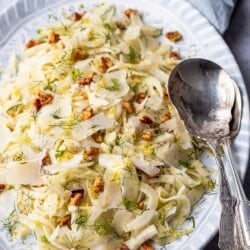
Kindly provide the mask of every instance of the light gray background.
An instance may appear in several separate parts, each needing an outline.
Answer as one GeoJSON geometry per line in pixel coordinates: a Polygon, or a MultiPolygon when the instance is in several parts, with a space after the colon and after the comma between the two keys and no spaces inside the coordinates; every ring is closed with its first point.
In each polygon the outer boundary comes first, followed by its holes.
{"type": "MultiPolygon", "coordinates": [[[[230,25],[224,36],[225,40],[235,57],[241,70],[247,88],[248,96],[250,98],[250,0],[238,0],[238,2],[235,9],[231,20],[230,25]]],[[[204,249],[207,250],[215,250],[219,249],[218,246],[218,233],[208,244],[204,249]]],[[[244,183],[244,188],[249,199],[250,197],[250,168],[248,168],[244,183]]],[[[0,12],[2,12],[8,3],[14,0],[0,0],[0,12]]]]}

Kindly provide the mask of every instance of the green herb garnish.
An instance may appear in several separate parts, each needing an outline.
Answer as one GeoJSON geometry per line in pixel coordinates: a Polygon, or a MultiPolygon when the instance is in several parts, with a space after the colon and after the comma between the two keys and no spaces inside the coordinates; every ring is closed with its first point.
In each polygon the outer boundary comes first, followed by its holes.
{"type": "Polygon", "coordinates": [[[19,113],[21,111],[21,107],[24,105],[21,103],[17,103],[17,104],[10,107],[7,111],[7,113],[12,112],[19,113]]]}
{"type": "Polygon", "coordinates": [[[77,230],[78,230],[85,225],[86,225],[87,219],[88,221],[88,215],[86,211],[85,213],[83,213],[73,221],[74,222],[72,223],[77,225],[77,230]]]}
{"type": "Polygon", "coordinates": [[[103,220],[99,222],[95,222],[94,227],[95,232],[100,235],[103,236],[107,235],[108,234],[109,234],[112,229],[111,225],[110,224],[107,220],[103,220]]]}
{"type": "Polygon", "coordinates": [[[122,236],[120,236],[116,230],[112,227],[110,223],[106,218],[103,218],[99,220],[94,223],[94,231],[101,236],[111,235],[118,239],[122,238],[122,236]]]}
{"type": "Polygon", "coordinates": [[[112,31],[110,32],[114,32],[116,30],[116,26],[114,24],[110,23],[104,23],[104,25],[103,25],[106,29],[112,31]]]}
{"type": "Polygon", "coordinates": [[[53,84],[49,83],[42,89],[52,91],[55,89],[55,85],[53,84]]]}
{"type": "Polygon", "coordinates": [[[79,69],[74,69],[72,73],[72,80],[74,80],[74,81],[79,78],[81,77],[82,73],[79,69]]]}
{"type": "Polygon", "coordinates": [[[79,5],[79,9],[81,9],[85,7],[83,6],[85,5],[81,4],[79,5]]]}
{"type": "Polygon", "coordinates": [[[111,79],[112,84],[108,86],[104,87],[108,90],[111,91],[119,91],[121,86],[121,84],[118,79],[113,79],[115,78],[111,79]]]}
{"type": "Polygon", "coordinates": [[[40,237],[40,241],[43,243],[48,244],[49,242],[49,241],[45,235],[44,235],[40,237]]]}
{"type": "Polygon", "coordinates": [[[137,208],[137,204],[134,202],[126,198],[123,199],[123,205],[127,208],[125,209],[132,210],[133,210],[137,208]]]}
{"type": "Polygon", "coordinates": [[[58,108],[52,115],[53,118],[56,119],[60,119],[63,117],[60,117],[59,112],[60,114],[60,110],[58,108]]]}
{"type": "Polygon", "coordinates": [[[129,46],[129,51],[128,56],[130,64],[131,63],[135,63],[136,59],[136,53],[133,47],[129,46]]]}
{"type": "Polygon", "coordinates": [[[36,32],[39,36],[42,32],[42,29],[37,29],[36,32]]]}
{"type": "Polygon", "coordinates": [[[63,157],[64,153],[65,155],[66,150],[58,150],[57,152],[56,150],[55,157],[57,159],[63,157]]]}
{"type": "Polygon", "coordinates": [[[0,222],[5,229],[12,235],[12,233],[17,223],[17,216],[16,211],[14,208],[11,213],[6,217],[3,218],[0,222]]]}
{"type": "Polygon", "coordinates": [[[190,162],[188,161],[178,160],[178,163],[182,166],[188,168],[192,167],[190,166],[190,162]]]}
{"type": "Polygon", "coordinates": [[[24,153],[22,152],[18,152],[14,155],[13,160],[16,161],[23,161],[24,159],[24,153]]]}

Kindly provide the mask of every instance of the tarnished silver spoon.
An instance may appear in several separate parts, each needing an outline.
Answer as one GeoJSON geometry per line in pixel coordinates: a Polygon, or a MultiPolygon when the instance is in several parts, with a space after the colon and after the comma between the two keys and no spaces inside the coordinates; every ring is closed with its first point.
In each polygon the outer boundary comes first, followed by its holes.
{"type": "Polygon", "coordinates": [[[234,232],[234,220],[236,220],[241,245],[246,249],[250,249],[250,204],[243,190],[240,179],[237,172],[230,147],[230,139],[238,133],[240,127],[241,113],[241,97],[237,86],[230,76],[218,65],[208,60],[196,58],[185,60],[176,66],[170,76],[168,84],[168,91],[170,99],[184,122],[188,131],[192,134],[208,142],[215,155],[220,172],[220,197],[222,208],[220,227],[219,247],[222,249],[235,249],[234,232]],[[229,186],[220,149],[222,145],[225,155],[230,167],[230,174],[232,174],[233,184],[237,193],[232,194],[233,187],[229,186]]]}

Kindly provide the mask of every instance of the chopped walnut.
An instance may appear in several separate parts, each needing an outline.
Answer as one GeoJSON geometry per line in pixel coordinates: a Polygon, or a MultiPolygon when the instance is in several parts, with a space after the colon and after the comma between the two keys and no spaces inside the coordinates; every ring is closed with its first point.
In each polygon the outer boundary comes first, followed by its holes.
{"type": "Polygon", "coordinates": [[[135,109],[134,111],[134,107],[132,103],[128,101],[123,101],[122,104],[122,108],[126,110],[126,112],[130,114],[134,113],[135,109]]]}
{"type": "Polygon", "coordinates": [[[93,193],[98,194],[104,190],[104,185],[103,181],[101,177],[96,177],[94,181],[92,189],[93,193]]]}
{"type": "Polygon", "coordinates": [[[38,39],[34,40],[36,39],[32,39],[30,40],[26,43],[25,48],[28,49],[41,44],[42,43],[44,42],[38,39]]]}
{"type": "Polygon", "coordinates": [[[88,94],[86,92],[82,92],[81,95],[82,96],[84,100],[88,100],[88,94]]]}
{"type": "Polygon", "coordinates": [[[84,195],[84,190],[82,189],[80,190],[76,190],[72,191],[71,199],[70,200],[69,205],[72,206],[79,206],[84,195]]]}
{"type": "Polygon", "coordinates": [[[142,202],[139,202],[138,207],[137,205],[138,209],[143,210],[145,206],[144,201],[140,201],[142,202]]]}
{"type": "Polygon", "coordinates": [[[147,242],[146,242],[142,244],[140,249],[143,250],[154,250],[153,246],[149,243],[147,242]]]}
{"type": "Polygon", "coordinates": [[[166,38],[173,42],[175,42],[181,39],[182,37],[181,33],[178,31],[175,31],[171,32],[167,32],[165,35],[166,38]]]}
{"type": "Polygon", "coordinates": [[[127,245],[123,243],[124,244],[122,244],[115,250],[130,250],[128,246],[127,245]]]}
{"type": "Polygon", "coordinates": [[[53,101],[53,96],[50,94],[40,91],[39,90],[38,97],[42,106],[49,104],[53,101]]]}
{"type": "Polygon", "coordinates": [[[101,57],[100,60],[99,65],[99,69],[101,73],[106,73],[107,70],[114,65],[110,58],[108,57],[101,57]]]}
{"type": "Polygon", "coordinates": [[[7,114],[13,118],[17,117],[16,116],[16,112],[15,111],[10,109],[11,110],[7,110],[7,114]]]}
{"type": "Polygon", "coordinates": [[[115,23],[117,27],[121,30],[125,30],[126,28],[125,24],[121,21],[116,21],[115,23]]]}
{"type": "Polygon", "coordinates": [[[4,192],[2,191],[6,190],[7,186],[6,184],[0,184],[0,192],[4,192]]]}
{"type": "Polygon", "coordinates": [[[35,106],[36,110],[37,111],[38,111],[44,106],[51,103],[53,100],[53,96],[50,94],[40,91],[39,90],[38,97],[34,100],[33,105],[35,106]]]}
{"type": "Polygon", "coordinates": [[[33,188],[39,188],[47,186],[48,185],[42,184],[38,185],[32,185],[33,188]]]}
{"type": "Polygon", "coordinates": [[[151,131],[147,131],[142,134],[142,139],[147,141],[151,141],[153,138],[153,133],[151,131]]]}
{"type": "Polygon", "coordinates": [[[56,33],[53,31],[51,31],[48,36],[48,42],[52,44],[55,43],[57,43],[60,39],[60,35],[56,33]]]}
{"type": "Polygon", "coordinates": [[[131,14],[136,14],[139,12],[137,10],[129,8],[130,9],[125,10],[124,13],[129,19],[131,16],[131,14]]]}
{"type": "Polygon", "coordinates": [[[168,98],[168,95],[167,90],[164,86],[163,89],[163,96],[166,98],[168,98]]]}
{"type": "Polygon", "coordinates": [[[89,85],[90,85],[93,80],[94,76],[95,76],[95,72],[91,72],[84,78],[80,78],[76,80],[76,84],[77,82],[80,86],[89,85]]]}
{"type": "Polygon", "coordinates": [[[48,151],[47,151],[43,159],[42,160],[42,167],[45,166],[52,164],[51,163],[51,159],[49,154],[48,151]]]}
{"type": "Polygon", "coordinates": [[[169,56],[171,59],[180,60],[180,56],[178,52],[174,51],[172,51],[171,53],[170,51],[170,56],[169,56]]]}
{"type": "Polygon", "coordinates": [[[72,55],[72,59],[75,61],[83,60],[87,58],[89,55],[87,51],[82,49],[75,49],[74,51],[73,49],[72,55]]]}
{"type": "Polygon", "coordinates": [[[41,108],[42,106],[40,101],[37,97],[33,102],[33,106],[34,106],[36,111],[38,112],[41,108]]]}
{"type": "Polygon", "coordinates": [[[73,21],[77,21],[81,20],[81,18],[88,12],[85,11],[81,13],[75,12],[72,13],[72,17],[73,21]]]}
{"type": "Polygon", "coordinates": [[[142,92],[138,93],[138,95],[136,97],[136,102],[140,104],[144,101],[146,97],[146,93],[142,92]]]}
{"type": "Polygon", "coordinates": [[[71,214],[68,214],[60,218],[60,223],[59,223],[61,227],[65,226],[69,226],[70,228],[71,220],[71,214]]]}
{"type": "Polygon", "coordinates": [[[170,118],[170,117],[168,114],[164,114],[161,118],[161,122],[165,122],[169,120],[170,118]]]}
{"type": "Polygon", "coordinates": [[[145,124],[150,125],[154,124],[153,123],[153,121],[150,117],[146,116],[142,116],[144,117],[140,118],[140,121],[145,124]]]}
{"type": "Polygon", "coordinates": [[[95,159],[98,155],[99,153],[99,149],[94,147],[88,147],[85,149],[84,156],[86,160],[91,160],[95,159]]]}
{"type": "Polygon", "coordinates": [[[103,141],[103,136],[101,132],[99,131],[98,131],[92,135],[92,137],[96,143],[102,143],[103,141]]]}
{"type": "Polygon", "coordinates": [[[90,119],[94,114],[93,109],[89,107],[86,108],[82,110],[80,115],[82,120],[84,121],[90,119]]]}

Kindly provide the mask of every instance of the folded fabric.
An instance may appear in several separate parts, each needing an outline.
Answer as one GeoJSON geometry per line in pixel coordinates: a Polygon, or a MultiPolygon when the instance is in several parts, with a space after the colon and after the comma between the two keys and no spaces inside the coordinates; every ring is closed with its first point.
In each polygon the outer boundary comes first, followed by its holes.
{"type": "MultiPolygon", "coordinates": [[[[183,0],[181,1],[186,1],[190,3],[194,7],[198,9],[211,23],[220,33],[224,33],[226,30],[229,24],[231,15],[233,11],[236,4],[237,0],[183,0]]],[[[10,4],[16,0],[0,0],[0,12],[10,4]]],[[[164,0],[160,0],[159,2],[164,5],[164,0]]],[[[175,0],[170,0],[173,1],[175,0]]]]}
{"type": "Polygon", "coordinates": [[[228,27],[230,21],[231,15],[237,2],[237,0],[185,0],[189,2],[203,14],[220,33],[224,33],[228,27]]]}

